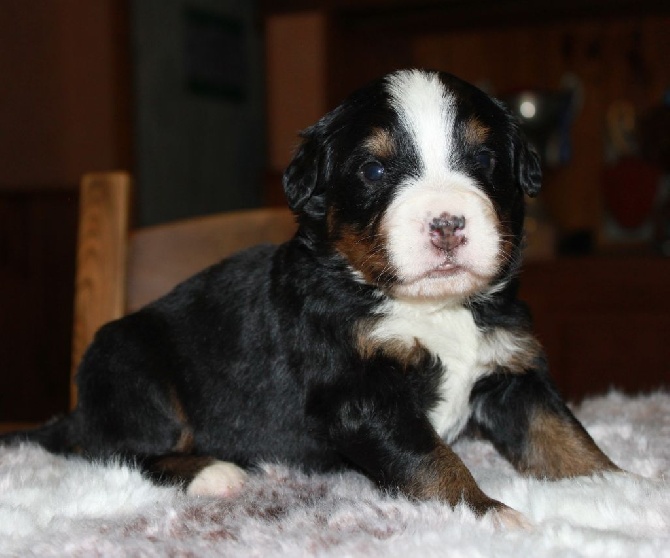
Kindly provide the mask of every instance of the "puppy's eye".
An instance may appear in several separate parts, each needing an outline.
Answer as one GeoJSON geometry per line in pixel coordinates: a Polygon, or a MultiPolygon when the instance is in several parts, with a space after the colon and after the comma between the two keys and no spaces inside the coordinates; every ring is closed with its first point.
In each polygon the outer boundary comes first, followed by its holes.
{"type": "Polygon", "coordinates": [[[490,151],[481,151],[475,155],[475,160],[478,166],[482,169],[487,171],[492,169],[494,165],[494,158],[490,151]]]}
{"type": "Polygon", "coordinates": [[[384,174],[385,170],[383,165],[377,162],[368,162],[362,166],[361,171],[363,176],[365,180],[372,182],[376,182],[382,179],[384,174]]]}

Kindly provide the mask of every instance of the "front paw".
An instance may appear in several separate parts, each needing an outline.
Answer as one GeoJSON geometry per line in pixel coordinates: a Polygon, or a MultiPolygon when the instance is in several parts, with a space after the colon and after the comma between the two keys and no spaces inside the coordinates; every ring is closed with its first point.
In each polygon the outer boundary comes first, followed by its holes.
{"type": "Polygon", "coordinates": [[[520,512],[494,499],[485,496],[471,500],[465,497],[465,502],[472,511],[479,517],[488,518],[492,523],[496,529],[501,530],[508,529],[512,530],[517,529],[530,530],[533,524],[520,512]]]}
{"type": "Polygon", "coordinates": [[[529,531],[533,529],[533,524],[525,515],[510,507],[500,504],[500,505],[490,510],[485,517],[489,518],[492,523],[497,530],[522,530],[529,531]]]}

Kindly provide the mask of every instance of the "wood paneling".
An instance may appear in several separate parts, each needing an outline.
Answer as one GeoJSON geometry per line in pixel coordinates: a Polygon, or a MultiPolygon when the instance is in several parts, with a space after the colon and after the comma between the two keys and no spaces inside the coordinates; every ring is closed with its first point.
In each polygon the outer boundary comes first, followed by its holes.
{"type": "Polygon", "coordinates": [[[112,168],[132,168],[132,106],[128,0],[68,0],[29,2],[22,0],[3,0],[0,4],[0,136],[0,326],[0,420],[39,421],[67,410],[73,309],[75,245],[77,226],[78,183],[83,173],[112,168]]]}
{"type": "Polygon", "coordinates": [[[552,374],[563,393],[575,400],[588,394],[601,393],[612,387],[633,392],[670,386],[670,299],[667,295],[670,282],[670,260],[649,257],[615,257],[603,258],[567,259],[526,264],[521,276],[521,297],[528,302],[533,312],[536,331],[547,352],[552,374]]]}
{"type": "Polygon", "coordinates": [[[273,93],[268,96],[268,127],[269,167],[271,171],[280,172],[288,164],[299,141],[298,134],[301,130],[314,123],[326,111],[327,49],[327,17],[318,13],[303,13],[276,16],[266,23],[266,88],[273,93]]]}
{"type": "Polygon", "coordinates": [[[0,4],[0,74],[2,81],[0,88],[0,153],[0,186],[14,187],[18,186],[72,184],[77,183],[85,172],[115,168],[132,168],[132,143],[131,124],[132,114],[130,47],[128,32],[128,0],[67,0],[32,2],[21,0],[3,0],[0,4]]]}
{"type": "Polygon", "coordinates": [[[71,344],[76,224],[78,197],[76,188],[58,188],[36,189],[23,187],[17,190],[0,189],[0,421],[40,421],[67,410],[69,389],[70,348],[71,344]]]}

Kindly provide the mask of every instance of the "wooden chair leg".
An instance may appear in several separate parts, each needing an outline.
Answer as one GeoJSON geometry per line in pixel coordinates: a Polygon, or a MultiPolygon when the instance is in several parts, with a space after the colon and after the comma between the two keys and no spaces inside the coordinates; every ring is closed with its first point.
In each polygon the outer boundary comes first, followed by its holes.
{"type": "Polygon", "coordinates": [[[127,244],[131,190],[131,176],[124,172],[91,173],[83,177],[80,189],[80,211],[76,269],[70,399],[71,408],[76,407],[77,393],[74,378],[84,352],[92,340],[95,333],[104,323],[122,316],[125,310],[126,296],[126,274],[127,244]]]}

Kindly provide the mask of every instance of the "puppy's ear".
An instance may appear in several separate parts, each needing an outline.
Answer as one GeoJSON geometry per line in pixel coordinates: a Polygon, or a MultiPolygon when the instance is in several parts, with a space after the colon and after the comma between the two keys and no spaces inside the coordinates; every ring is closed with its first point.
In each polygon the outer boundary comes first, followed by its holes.
{"type": "Polygon", "coordinates": [[[539,192],[542,180],[542,172],[540,158],[534,148],[528,144],[524,138],[518,138],[517,143],[515,162],[515,170],[518,182],[524,193],[531,197],[535,197],[539,192]]]}
{"type": "Polygon", "coordinates": [[[301,144],[283,175],[283,185],[289,208],[295,213],[300,213],[315,193],[319,182],[319,169],[321,153],[316,128],[312,127],[304,131],[301,135],[303,140],[301,144]]]}

